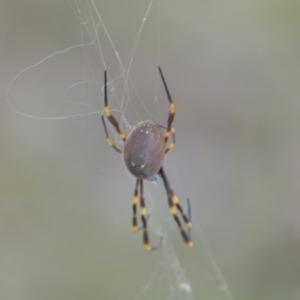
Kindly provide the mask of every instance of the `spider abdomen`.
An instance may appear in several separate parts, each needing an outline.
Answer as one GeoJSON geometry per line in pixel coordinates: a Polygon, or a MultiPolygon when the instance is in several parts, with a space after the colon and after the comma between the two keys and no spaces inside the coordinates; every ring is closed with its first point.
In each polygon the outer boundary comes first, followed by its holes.
{"type": "Polygon", "coordinates": [[[127,167],[130,172],[135,176],[142,179],[146,179],[151,177],[158,173],[161,168],[165,153],[166,147],[164,133],[160,127],[152,120],[148,120],[139,123],[134,126],[126,138],[124,146],[124,160],[127,167]]]}

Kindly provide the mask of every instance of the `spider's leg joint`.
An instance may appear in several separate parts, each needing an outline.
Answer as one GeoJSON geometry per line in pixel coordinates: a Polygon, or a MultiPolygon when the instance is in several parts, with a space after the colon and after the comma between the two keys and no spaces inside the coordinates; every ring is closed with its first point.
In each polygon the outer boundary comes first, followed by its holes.
{"type": "Polygon", "coordinates": [[[107,118],[108,116],[108,119],[111,115],[109,108],[106,106],[104,108],[104,112],[107,118]]]}
{"type": "Polygon", "coordinates": [[[147,251],[151,251],[151,246],[150,248],[149,244],[145,244],[144,246],[144,250],[147,251]]]}
{"type": "Polygon", "coordinates": [[[175,113],[175,106],[172,102],[170,105],[170,113],[173,114],[175,113]]]}
{"type": "Polygon", "coordinates": [[[190,241],[187,242],[187,247],[189,248],[193,248],[193,243],[190,241]]]}

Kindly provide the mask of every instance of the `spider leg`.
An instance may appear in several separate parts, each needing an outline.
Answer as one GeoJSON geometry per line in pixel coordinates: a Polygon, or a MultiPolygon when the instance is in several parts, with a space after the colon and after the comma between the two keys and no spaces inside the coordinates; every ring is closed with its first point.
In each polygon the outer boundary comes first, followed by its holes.
{"type": "Polygon", "coordinates": [[[124,133],[121,130],[118,123],[114,117],[111,113],[108,107],[107,92],[107,72],[105,69],[104,78],[105,76],[104,93],[104,111],[105,115],[108,119],[110,122],[115,128],[118,133],[118,134],[123,141],[125,141],[126,138],[124,133]]]}
{"type": "MultiPolygon", "coordinates": [[[[167,129],[165,133],[165,141],[166,143],[169,137],[171,132],[171,128],[175,114],[175,106],[173,102],[169,91],[165,80],[161,69],[162,68],[158,67],[161,77],[162,80],[166,91],[170,106],[169,111],[168,122],[167,129]]],[[[168,151],[172,149],[170,147],[170,149],[168,151]]]]}
{"type": "MultiPolygon", "coordinates": [[[[159,172],[161,176],[162,177],[167,194],[169,206],[171,213],[173,216],[178,226],[184,240],[187,246],[188,247],[192,249],[193,245],[190,238],[190,229],[192,226],[191,220],[189,219],[190,215],[187,217],[182,208],[180,204],[178,199],[174,193],[168,180],[165,172],[163,168],[163,166],[159,172]],[[176,207],[180,212],[182,217],[189,231],[189,234],[187,234],[183,227],[177,214],[176,207]]],[[[190,208],[188,208],[188,214],[190,214],[190,208]]],[[[188,205],[189,207],[189,203],[188,201],[188,205]]]]}
{"type": "Polygon", "coordinates": [[[132,226],[132,230],[135,232],[139,230],[139,228],[137,226],[137,212],[138,196],[138,191],[139,183],[140,179],[137,179],[136,182],[134,191],[133,202],[133,206],[132,204],[133,210],[133,215],[132,226]]]}
{"type": "MultiPolygon", "coordinates": [[[[143,229],[144,228],[143,225],[140,225],[137,230],[139,231],[143,229]]],[[[146,220],[147,222],[150,216],[149,213],[146,217],[146,220]]]]}
{"type": "MultiPolygon", "coordinates": [[[[187,213],[189,221],[192,222],[191,206],[189,198],[186,199],[187,203],[187,213]]],[[[188,228],[189,239],[191,240],[191,227],[188,228]]]]}
{"type": "Polygon", "coordinates": [[[165,154],[174,148],[176,142],[175,138],[175,134],[176,132],[175,128],[171,128],[172,137],[172,141],[169,145],[165,151],[165,154]]]}
{"type": "MultiPolygon", "coordinates": [[[[144,226],[142,225],[138,227],[137,224],[137,213],[138,195],[138,191],[139,183],[140,179],[137,179],[134,191],[133,202],[133,206],[132,204],[133,209],[133,213],[132,228],[133,232],[136,232],[142,230],[144,226]]],[[[146,218],[146,222],[149,219],[150,215],[147,215],[146,218]]]]}
{"type": "Polygon", "coordinates": [[[101,116],[103,124],[103,125],[105,132],[107,144],[116,150],[119,154],[123,155],[123,151],[121,150],[116,146],[114,144],[110,139],[108,135],[108,132],[106,126],[105,121],[103,116],[101,116]]]}
{"type": "MultiPolygon", "coordinates": [[[[140,185],[140,209],[141,217],[143,225],[142,227],[143,231],[143,236],[144,250],[148,251],[152,251],[155,250],[160,247],[161,243],[162,243],[163,237],[160,237],[160,238],[155,246],[151,247],[149,244],[149,240],[147,226],[147,221],[148,217],[146,217],[146,210],[144,197],[143,192],[143,180],[141,179],[137,179],[137,181],[140,185]]],[[[135,185],[137,186],[139,184],[138,183],[135,185]]]]}
{"type": "Polygon", "coordinates": [[[145,203],[144,199],[143,190],[143,180],[140,179],[139,181],[140,185],[140,209],[141,217],[143,225],[143,234],[144,248],[146,251],[150,251],[151,249],[151,247],[149,245],[149,240],[147,228],[146,211],[145,203]]]}

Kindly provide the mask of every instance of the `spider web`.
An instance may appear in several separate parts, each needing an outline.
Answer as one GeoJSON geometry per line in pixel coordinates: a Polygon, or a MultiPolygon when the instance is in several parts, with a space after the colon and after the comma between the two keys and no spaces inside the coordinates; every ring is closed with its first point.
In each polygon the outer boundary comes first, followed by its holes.
{"type": "MultiPolygon", "coordinates": [[[[62,143],[68,145],[61,155],[63,161],[68,161],[68,167],[74,161],[69,157],[74,155],[76,159],[85,160],[74,167],[76,181],[81,186],[63,199],[61,193],[54,202],[51,196],[45,198],[42,210],[51,209],[54,213],[47,212],[40,234],[44,236],[53,226],[64,233],[49,240],[51,244],[60,241],[54,249],[52,257],[46,259],[44,266],[48,267],[60,256],[60,268],[55,262],[49,278],[37,276],[42,272],[37,265],[30,277],[34,283],[31,292],[40,295],[47,291],[51,296],[64,295],[64,300],[77,292],[86,298],[121,299],[234,299],[229,287],[203,233],[212,221],[207,219],[202,221],[200,210],[205,210],[204,202],[194,186],[200,183],[190,178],[198,176],[197,170],[190,168],[199,155],[198,151],[192,151],[194,158],[185,159],[185,143],[194,149],[200,148],[196,138],[182,138],[195,124],[187,119],[193,104],[186,99],[189,90],[182,81],[181,69],[176,60],[179,56],[177,51],[172,52],[172,45],[181,33],[172,30],[181,9],[180,4],[161,0],[139,1],[109,1],[77,1],[59,4],[70,14],[61,16],[53,9],[52,16],[57,18],[53,31],[63,28],[58,45],[36,46],[42,58],[32,57],[33,62],[27,66],[11,81],[6,94],[7,103],[17,120],[29,120],[30,124],[43,128],[34,141],[42,141],[50,125],[55,127],[55,134],[61,133],[51,150],[47,149],[48,141],[43,149],[54,155],[62,143]],[[193,224],[192,234],[194,245],[193,251],[186,249],[175,223],[168,210],[166,196],[161,181],[145,184],[145,196],[149,220],[151,244],[155,244],[160,236],[165,236],[160,249],[152,253],[143,253],[141,233],[130,233],[131,203],[135,179],[126,171],[121,157],[106,145],[100,117],[103,111],[103,72],[108,69],[109,87],[109,105],[124,132],[128,133],[132,125],[142,120],[151,118],[163,125],[167,124],[168,102],[157,69],[157,65],[161,66],[177,109],[174,126],[177,130],[177,145],[165,159],[165,167],[172,186],[182,205],[186,209],[185,199],[189,196],[192,204],[193,224]],[[70,289],[61,286],[54,278],[58,272],[61,279],[70,289]],[[34,289],[42,282],[42,290],[34,289]],[[51,220],[55,216],[55,222],[51,220]]],[[[113,129],[107,121],[110,137],[118,147],[122,148],[122,143],[113,129]]],[[[44,44],[48,37],[42,37],[44,44]]]]}

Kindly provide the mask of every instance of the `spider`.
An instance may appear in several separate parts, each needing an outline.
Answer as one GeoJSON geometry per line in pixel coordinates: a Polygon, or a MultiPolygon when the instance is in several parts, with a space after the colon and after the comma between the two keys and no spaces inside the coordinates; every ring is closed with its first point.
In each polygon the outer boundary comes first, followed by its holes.
{"type": "Polygon", "coordinates": [[[143,191],[143,179],[153,180],[158,174],[162,178],[166,191],[168,200],[169,208],[180,230],[182,237],[188,248],[193,248],[190,231],[192,226],[191,222],[190,203],[187,199],[188,211],[187,216],[181,206],[178,199],[174,193],[169,182],[165,171],[162,165],[165,154],[169,152],[175,145],[175,130],[172,126],[175,113],[175,107],[162,72],[160,67],[158,67],[161,78],[166,91],[170,106],[169,110],[168,123],[166,128],[159,125],[152,120],[143,121],[133,126],[127,137],[121,130],[118,123],[108,108],[107,89],[107,71],[104,72],[104,113],[106,117],[115,128],[119,136],[124,141],[124,151],[120,150],[109,138],[104,116],[102,114],[102,120],[107,142],[108,145],[116,150],[119,154],[124,155],[124,162],[130,172],[137,178],[134,190],[133,203],[133,211],[132,228],[134,232],[143,229],[143,238],[144,248],[147,252],[158,248],[162,241],[162,237],[158,242],[156,246],[150,247],[147,226],[147,216],[143,191]],[[137,227],[137,210],[138,198],[140,198],[140,213],[143,226],[137,227]],[[178,209],[188,230],[188,235],[185,231],[177,214],[178,209]],[[167,147],[168,139],[172,133],[172,140],[167,147]]]}

